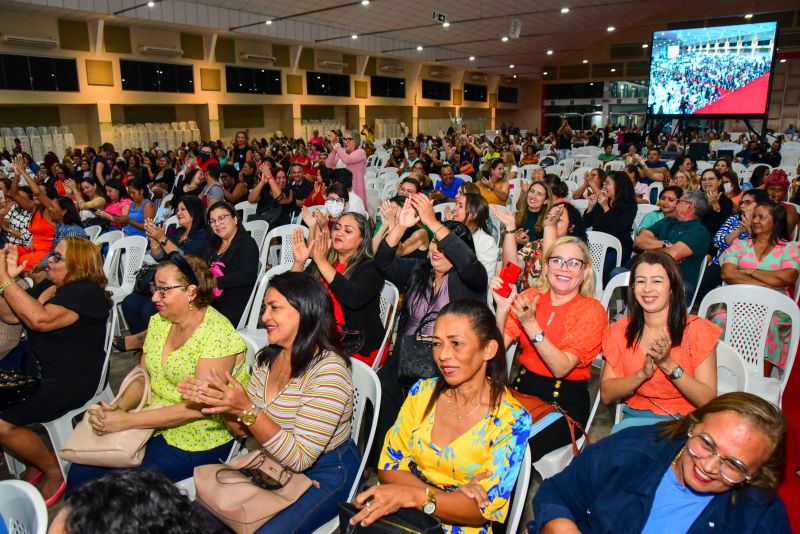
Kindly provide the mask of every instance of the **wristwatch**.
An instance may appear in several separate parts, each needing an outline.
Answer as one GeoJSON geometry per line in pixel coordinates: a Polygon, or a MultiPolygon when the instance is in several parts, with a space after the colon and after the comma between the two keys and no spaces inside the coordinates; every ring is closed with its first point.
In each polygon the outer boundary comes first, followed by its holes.
{"type": "Polygon", "coordinates": [[[535,344],[540,342],[543,341],[545,336],[543,331],[540,331],[540,332],[534,335],[532,339],[533,343],[535,344]]]}
{"type": "Polygon", "coordinates": [[[168,240],[166,237],[162,240],[158,241],[159,246],[162,248],[163,248],[168,244],[168,240]]]}
{"type": "Polygon", "coordinates": [[[252,404],[250,411],[243,411],[242,415],[236,419],[237,421],[242,423],[247,426],[250,426],[255,423],[258,415],[258,410],[255,404],[252,404]]]}
{"type": "Polygon", "coordinates": [[[671,246],[672,244],[669,240],[665,240],[663,241],[662,242],[662,248],[665,248],[671,246]]]}
{"type": "Polygon", "coordinates": [[[436,508],[436,496],[434,492],[430,490],[427,486],[425,489],[426,494],[426,498],[423,504],[422,509],[425,514],[431,515],[435,512],[436,508]]]}
{"type": "Polygon", "coordinates": [[[676,380],[680,378],[684,374],[684,370],[679,366],[676,366],[669,375],[668,375],[671,380],[676,380]]]}

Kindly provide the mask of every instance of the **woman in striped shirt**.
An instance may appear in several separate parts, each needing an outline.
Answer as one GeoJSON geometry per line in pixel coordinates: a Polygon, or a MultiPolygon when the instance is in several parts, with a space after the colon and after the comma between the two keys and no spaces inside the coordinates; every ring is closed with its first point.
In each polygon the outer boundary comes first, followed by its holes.
{"type": "Polygon", "coordinates": [[[347,499],[361,459],[358,449],[350,437],[353,393],[349,359],[344,357],[329,293],[318,279],[306,273],[290,272],[273,277],[264,299],[265,309],[262,319],[269,335],[269,344],[257,355],[257,365],[246,388],[232,377],[211,376],[205,381],[188,378],[179,387],[185,399],[206,405],[205,414],[222,414],[232,432],[240,436],[250,434],[287,469],[305,474],[320,485],[311,488],[292,505],[275,516],[259,529],[257,533],[312,532],[337,514],[337,503],[347,499]]]}

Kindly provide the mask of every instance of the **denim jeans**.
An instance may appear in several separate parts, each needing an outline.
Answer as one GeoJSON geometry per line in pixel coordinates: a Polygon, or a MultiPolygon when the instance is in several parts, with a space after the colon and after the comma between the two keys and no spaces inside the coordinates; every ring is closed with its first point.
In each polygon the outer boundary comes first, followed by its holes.
{"type": "Polygon", "coordinates": [[[657,414],[649,410],[637,410],[625,405],[623,408],[623,416],[622,420],[614,425],[611,430],[612,434],[633,426],[639,426],[650,425],[665,421],[673,420],[673,418],[665,414],[657,414]]]}
{"type": "MultiPolygon", "coordinates": [[[[227,458],[232,446],[232,440],[215,448],[204,451],[186,451],[169,445],[161,435],[154,437],[148,441],[143,461],[137,469],[149,470],[157,472],[176,482],[193,476],[194,467],[202,465],[218,463],[227,458]]],[[[109,468],[92,466],[80,464],[73,464],[69,471],[67,479],[67,494],[88,481],[99,478],[107,473],[123,470],[119,468],[109,468]]]]}

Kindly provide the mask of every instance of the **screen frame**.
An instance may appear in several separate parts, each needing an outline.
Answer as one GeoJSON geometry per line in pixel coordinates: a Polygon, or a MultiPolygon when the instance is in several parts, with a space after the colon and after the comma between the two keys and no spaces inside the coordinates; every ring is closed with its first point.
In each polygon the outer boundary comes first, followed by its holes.
{"type": "MultiPolygon", "coordinates": [[[[777,50],[777,42],[779,37],[780,27],[780,23],[776,20],[761,20],[753,23],[775,23],[775,45],[772,49],[772,55],[770,63],[770,74],[768,82],[767,96],[764,113],[712,114],[708,113],[696,114],[668,114],[650,113],[649,108],[650,86],[650,77],[648,72],[648,82],[646,110],[646,117],[656,119],[713,119],[728,118],[744,120],[745,119],[766,119],[769,115],[770,101],[774,79],[777,50]]],[[[698,30],[726,27],[727,26],[746,26],[751,23],[745,23],[743,24],[729,24],[696,28],[677,28],[666,30],[660,30],[652,33],[649,48],[651,51],[650,62],[652,67],[652,59],[655,52],[654,43],[656,34],[665,31],[698,30]]]]}

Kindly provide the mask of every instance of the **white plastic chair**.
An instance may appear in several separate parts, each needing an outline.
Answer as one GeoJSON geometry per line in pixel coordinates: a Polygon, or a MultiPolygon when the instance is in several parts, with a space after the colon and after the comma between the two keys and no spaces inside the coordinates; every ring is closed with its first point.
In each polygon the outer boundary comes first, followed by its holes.
{"type": "Polygon", "coordinates": [[[780,406],[783,393],[791,373],[800,338],[800,311],[792,299],[774,290],[758,286],[738,284],[715,288],[706,295],[699,306],[698,316],[707,317],[709,309],[716,304],[726,304],[726,328],[722,338],[742,356],[746,363],[750,377],[750,392],[774,403],[780,406]],[[779,378],[763,377],[764,363],[763,354],[771,319],[776,310],[785,313],[790,319],[792,324],[789,338],[788,351],[783,373],[779,378]]]}
{"type": "Polygon", "coordinates": [[[305,226],[297,224],[288,224],[276,227],[269,231],[265,240],[265,247],[261,257],[262,265],[269,265],[272,267],[285,264],[293,265],[294,259],[292,248],[292,236],[293,232],[296,228],[300,228],[303,232],[305,238],[308,239],[309,233],[309,229],[305,226]],[[276,245],[271,245],[272,239],[280,239],[280,244],[276,245]]]}
{"type": "Polygon", "coordinates": [[[634,234],[644,218],[648,214],[657,211],[661,208],[659,206],[651,204],[637,204],[637,210],[632,227],[632,231],[634,234]]]}
{"type": "Polygon", "coordinates": [[[270,280],[275,276],[289,271],[294,263],[285,263],[274,266],[261,276],[255,287],[238,326],[237,331],[246,341],[250,341],[259,350],[265,346],[267,342],[267,334],[266,330],[262,328],[258,328],[258,322],[261,315],[261,305],[269,285],[270,280]]]}
{"type": "Polygon", "coordinates": [[[664,187],[662,182],[654,182],[649,185],[647,194],[645,198],[648,202],[652,202],[652,199],[658,199],[663,188],[664,187]],[[655,191],[655,194],[652,192],[655,191]]]}
{"type": "Polygon", "coordinates": [[[106,288],[112,295],[112,301],[117,304],[133,291],[135,281],[137,273],[141,268],[148,249],[147,238],[140,236],[128,236],[118,240],[110,245],[104,264],[104,271],[109,282],[106,288]]]}
{"type": "Polygon", "coordinates": [[[123,238],[123,233],[118,230],[113,230],[99,235],[93,241],[99,248],[104,244],[108,244],[110,248],[110,246],[117,241],[123,238]]]}
{"type": "Polygon", "coordinates": [[[237,203],[234,207],[242,222],[246,222],[251,215],[255,214],[258,206],[256,203],[251,203],[246,200],[237,203]]]}
{"type": "MultiPolygon", "coordinates": [[[[611,300],[615,291],[620,288],[626,288],[629,286],[630,276],[630,272],[624,272],[616,275],[610,279],[603,291],[602,298],[600,299],[603,306],[608,313],[611,300]]],[[[611,321],[611,317],[609,314],[609,321],[611,321]]]]}
{"type": "Polygon", "coordinates": [[[395,323],[395,319],[398,315],[399,292],[396,286],[389,281],[385,281],[379,298],[380,316],[384,329],[384,335],[377,355],[372,365],[372,369],[376,370],[380,367],[380,363],[384,354],[395,323]]]}
{"type": "Polygon", "coordinates": [[[101,231],[102,231],[102,227],[98,225],[94,225],[83,228],[88,237],[90,241],[94,243],[99,236],[101,231]]]}
{"type": "MultiPolygon", "coordinates": [[[[351,359],[352,367],[353,397],[353,411],[351,437],[359,447],[363,442],[365,451],[347,500],[349,503],[353,499],[358,489],[375,435],[377,422],[377,417],[381,402],[381,385],[376,373],[361,361],[351,359]],[[372,420],[364,426],[366,431],[362,436],[361,429],[368,400],[372,405],[372,420]]],[[[331,534],[337,531],[339,527],[339,519],[336,515],[322,526],[315,530],[313,534],[331,534]]]]}
{"type": "Polygon", "coordinates": [[[522,462],[514,491],[513,497],[506,520],[506,532],[509,534],[516,534],[519,530],[519,523],[524,512],[525,507],[527,503],[527,496],[531,475],[531,457],[530,446],[526,445],[522,462]]]}
{"type": "Polygon", "coordinates": [[[732,347],[727,343],[719,340],[716,346],[717,368],[717,395],[737,391],[748,391],[750,388],[750,377],[746,367],[745,359],[732,347]]]}
{"type": "Polygon", "coordinates": [[[589,230],[587,233],[591,258],[596,277],[596,292],[598,297],[602,296],[602,292],[604,268],[604,262],[608,249],[614,249],[616,252],[616,258],[615,267],[621,266],[622,246],[619,239],[607,233],[589,230]]]}
{"type": "Polygon", "coordinates": [[[44,500],[38,490],[29,483],[17,480],[2,480],[0,484],[0,509],[8,531],[13,534],[45,534],[48,526],[48,515],[44,500]]]}
{"type": "Polygon", "coordinates": [[[246,222],[243,223],[244,229],[248,231],[258,246],[260,258],[261,257],[265,256],[265,248],[266,238],[269,229],[269,225],[266,221],[258,220],[246,222]]]}
{"type": "Polygon", "coordinates": [[[710,256],[706,256],[701,260],[700,265],[699,274],[695,288],[690,301],[687,306],[687,311],[691,311],[699,291],[700,287],[707,265],[711,260],[710,256]]]}
{"type": "Polygon", "coordinates": [[[441,219],[444,223],[445,219],[445,212],[449,207],[451,211],[454,211],[456,207],[456,202],[447,202],[443,203],[437,204],[433,207],[434,213],[441,214],[441,219]]]}
{"type": "Polygon", "coordinates": [[[586,199],[574,199],[569,202],[580,212],[582,216],[588,207],[588,200],[586,199]]]}
{"type": "Polygon", "coordinates": [[[623,170],[625,166],[624,161],[620,160],[612,160],[605,163],[605,168],[606,172],[621,171],[623,170]]]}

